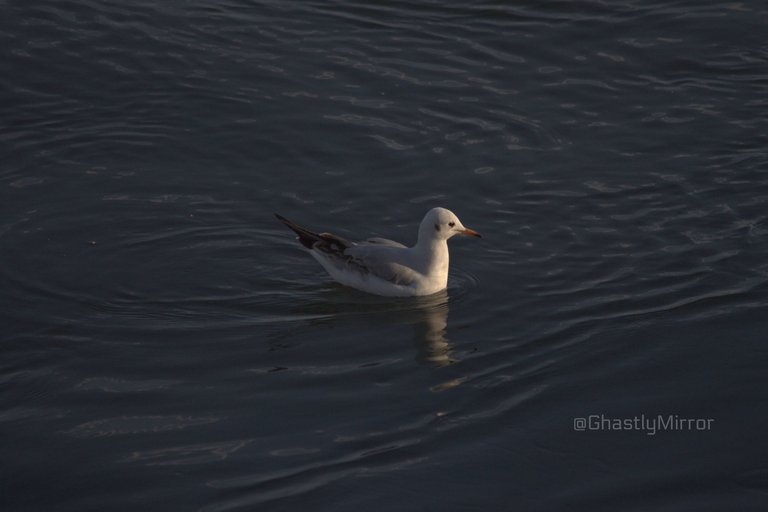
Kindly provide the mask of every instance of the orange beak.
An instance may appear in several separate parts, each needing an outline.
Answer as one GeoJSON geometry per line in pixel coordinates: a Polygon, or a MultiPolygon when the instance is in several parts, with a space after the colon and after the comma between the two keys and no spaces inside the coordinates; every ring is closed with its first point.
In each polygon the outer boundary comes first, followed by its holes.
{"type": "Polygon", "coordinates": [[[480,238],[482,238],[480,234],[476,231],[472,229],[466,228],[464,230],[460,232],[460,233],[464,235],[468,235],[480,238]]]}

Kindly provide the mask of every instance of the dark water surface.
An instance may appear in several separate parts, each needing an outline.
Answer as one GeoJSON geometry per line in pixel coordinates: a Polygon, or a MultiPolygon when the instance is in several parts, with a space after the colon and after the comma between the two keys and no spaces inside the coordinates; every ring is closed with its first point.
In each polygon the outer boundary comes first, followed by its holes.
{"type": "Polygon", "coordinates": [[[643,511],[764,510],[768,499],[768,318],[768,14],[765,2],[381,2],[4,0],[0,20],[0,504],[3,511],[468,510],[634,510],[643,511]],[[271,212],[352,238],[379,235],[412,243],[423,212],[436,205],[450,208],[485,238],[454,240],[448,293],[413,301],[378,298],[334,286],[271,212]],[[574,431],[574,419],[591,415],[620,419],[660,415],[711,420],[709,430],[574,431]]]}

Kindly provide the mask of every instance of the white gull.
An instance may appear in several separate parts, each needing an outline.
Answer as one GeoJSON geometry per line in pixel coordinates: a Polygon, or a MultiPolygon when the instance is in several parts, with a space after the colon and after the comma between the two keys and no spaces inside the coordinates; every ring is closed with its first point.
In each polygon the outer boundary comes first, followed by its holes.
{"type": "Polygon", "coordinates": [[[352,242],[331,233],[315,233],[276,214],[277,218],[296,233],[299,241],[337,282],[369,293],[386,296],[420,296],[434,294],[446,288],[449,268],[449,254],[447,240],[457,234],[480,236],[476,231],[464,227],[456,215],[448,209],[438,207],[428,210],[419,227],[417,242],[412,248],[385,238],[371,238],[361,242],[352,242]]]}

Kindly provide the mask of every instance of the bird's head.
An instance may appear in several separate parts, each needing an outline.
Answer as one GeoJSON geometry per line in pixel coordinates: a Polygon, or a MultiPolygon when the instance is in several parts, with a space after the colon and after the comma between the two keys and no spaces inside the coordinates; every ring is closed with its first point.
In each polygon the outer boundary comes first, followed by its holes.
{"type": "Polygon", "coordinates": [[[428,211],[420,225],[419,234],[419,238],[426,237],[430,239],[446,240],[457,234],[481,237],[479,233],[464,226],[456,215],[451,211],[442,207],[437,207],[428,211]]]}

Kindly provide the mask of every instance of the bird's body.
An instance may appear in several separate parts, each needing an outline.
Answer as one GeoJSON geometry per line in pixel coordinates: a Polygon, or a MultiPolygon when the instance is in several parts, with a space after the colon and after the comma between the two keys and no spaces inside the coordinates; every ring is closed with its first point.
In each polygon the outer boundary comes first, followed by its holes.
{"type": "Polygon", "coordinates": [[[453,213],[443,208],[434,208],[427,213],[419,228],[418,242],[411,248],[394,241],[381,238],[371,238],[365,241],[355,243],[329,233],[314,233],[278,215],[279,219],[296,233],[300,242],[334,279],[340,283],[373,294],[388,296],[418,296],[429,295],[446,289],[449,265],[448,238],[456,234],[465,234],[480,236],[475,231],[465,228],[453,213]]]}

